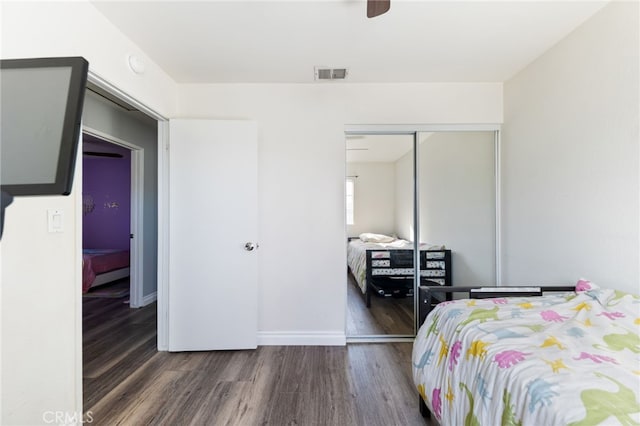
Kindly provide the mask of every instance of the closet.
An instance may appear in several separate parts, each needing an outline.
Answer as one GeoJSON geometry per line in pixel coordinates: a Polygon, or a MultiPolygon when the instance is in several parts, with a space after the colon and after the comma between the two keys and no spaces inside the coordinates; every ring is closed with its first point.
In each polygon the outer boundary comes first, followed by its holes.
{"type": "Polygon", "coordinates": [[[369,133],[366,129],[346,130],[346,205],[351,217],[347,217],[347,336],[349,340],[413,337],[417,329],[416,299],[417,285],[497,285],[497,234],[498,169],[497,156],[499,140],[498,129],[479,129],[472,126],[453,126],[449,129],[393,129],[388,130],[379,127],[369,133]]]}

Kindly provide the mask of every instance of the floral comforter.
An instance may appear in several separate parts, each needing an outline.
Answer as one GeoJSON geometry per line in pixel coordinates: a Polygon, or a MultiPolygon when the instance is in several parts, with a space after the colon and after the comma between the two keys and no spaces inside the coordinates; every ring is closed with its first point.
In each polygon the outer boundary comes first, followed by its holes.
{"type": "Polygon", "coordinates": [[[609,424],[640,425],[640,297],[619,291],[600,289],[586,281],[580,281],[574,293],[547,296],[454,301],[441,303],[430,313],[415,340],[413,352],[413,377],[419,392],[436,418],[444,425],[580,425],[609,424]]]}

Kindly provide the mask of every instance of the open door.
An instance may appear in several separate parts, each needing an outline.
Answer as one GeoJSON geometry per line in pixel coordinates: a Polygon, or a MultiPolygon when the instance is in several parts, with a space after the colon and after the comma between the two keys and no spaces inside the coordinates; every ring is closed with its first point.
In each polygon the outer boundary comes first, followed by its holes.
{"type": "Polygon", "coordinates": [[[169,351],[185,351],[257,348],[257,130],[254,122],[178,119],[170,120],[169,235],[169,351]]]}

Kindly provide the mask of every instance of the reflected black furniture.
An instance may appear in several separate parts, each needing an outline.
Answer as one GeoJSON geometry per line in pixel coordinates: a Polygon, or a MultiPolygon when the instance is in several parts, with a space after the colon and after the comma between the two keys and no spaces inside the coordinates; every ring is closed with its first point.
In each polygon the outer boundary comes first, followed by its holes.
{"type": "MultiPolygon", "coordinates": [[[[367,308],[371,306],[371,293],[387,297],[412,297],[414,293],[414,251],[410,249],[376,249],[366,251],[366,291],[365,295],[367,308]]],[[[420,264],[420,285],[452,286],[451,250],[421,250],[419,254],[420,264]]]]}

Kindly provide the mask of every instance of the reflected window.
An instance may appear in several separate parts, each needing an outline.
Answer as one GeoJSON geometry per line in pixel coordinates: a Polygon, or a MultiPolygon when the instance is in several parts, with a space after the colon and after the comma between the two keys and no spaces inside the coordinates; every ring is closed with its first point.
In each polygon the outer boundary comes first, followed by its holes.
{"type": "Polygon", "coordinates": [[[346,181],[346,221],[347,225],[354,225],[354,189],[355,187],[353,178],[347,178],[346,181]]]}

